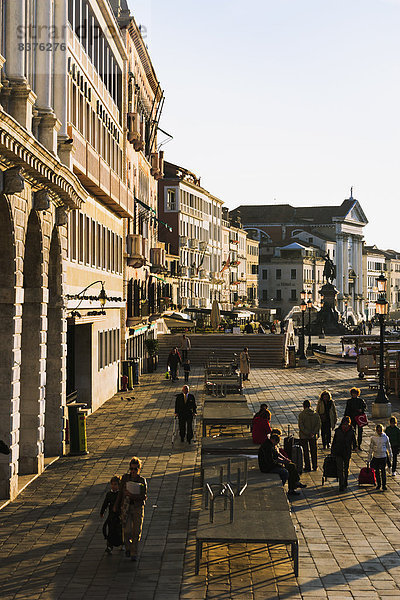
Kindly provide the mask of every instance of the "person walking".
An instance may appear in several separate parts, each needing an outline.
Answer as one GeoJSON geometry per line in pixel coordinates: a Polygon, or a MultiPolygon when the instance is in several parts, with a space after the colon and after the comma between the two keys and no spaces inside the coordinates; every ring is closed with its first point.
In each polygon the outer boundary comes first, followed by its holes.
{"type": "Polygon", "coordinates": [[[399,452],[400,446],[400,429],[397,425],[397,421],[396,417],[391,417],[389,426],[386,428],[385,432],[389,439],[392,451],[393,458],[391,464],[392,477],[397,474],[397,457],[399,452]]]}
{"type": "Polygon", "coordinates": [[[311,407],[310,400],[305,400],[303,403],[303,411],[300,412],[298,419],[300,445],[302,446],[304,454],[304,472],[311,472],[310,455],[313,471],[317,470],[317,438],[321,425],[321,421],[319,416],[311,407]]]}
{"type": "Polygon", "coordinates": [[[317,404],[316,411],[320,418],[321,422],[321,433],[323,449],[330,448],[331,438],[331,430],[335,429],[337,421],[337,412],[335,404],[329,391],[327,390],[323,390],[320,395],[317,404]]]}
{"type": "Polygon", "coordinates": [[[119,493],[117,499],[114,504],[113,511],[117,513],[120,511],[126,552],[125,555],[133,561],[137,561],[138,544],[140,540],[141,536],[144,514],[144,507],[147,496],[147,481],[140,474],[142,463],[138,457],[135,456],[131,458],[129,465],[129,472],[122,476],[119,493]]]}
{"type": "Polygon", "coordinates": [[[182,335],[181,347],[182,357],[182,361],[185,362],[188,358],[188,354],[191,349],[191,343],[190,339],[185,334],[182,335]]]}
{"type": "Polygon", "coordinates": [[[351,420],[349,416],[344,416],[339,427],[335,431],[331,448],[331,454],[336,457],[337,470],[339,482],[339,491],[344,491],[348,484],[348,474],[350,461],[355,442],[355,435],[354,430],[351,426],[351,420]]]}
{"type": "Polygon", "coordinates": [[[177,348],[175,347],[171,349],[171,350],[167,360],[167,368],[169,367],[171,375],[171,380],[174,381],[178,380],[177,374],[178,368],[182,361],[179,353],[177,348]]]}
{"type": "Polygon", "coordinates": [[[375,470],[376,474],[377,484],[376,489],[378,490],[387,491],[386,482],[386,462],[388,454],[389,458],[392,462],[392,451],[389,438],[383,431],[383,425],[377,423],[376,428],[376,434],[371,437],[369,452],[368,457],[368,461],[375,470]]]}
{"type": "Polygon", "coordinates": [[[258,453],[259,470],[264,473],[275,473],[279,475],[284,486],[287,480],[288,483],[288,495],[299,495],[295,488],[304,488],[307,486],[300,482],[300,477],[294,463],[287,459],[284,459],[279,453],[277,448],[280,442],[280,436],[274,432],[260,447],[258,453]]]}
{"type": "Polygon", "coordinates": [[[357,450],[357,443],[358,445],[358,449],[361,450],[362,438],[363,433],[362,430],[363,428],[357,423],[356,418],[357,417],[365,412],[366,408],[366,404],[364,400],[360,397],[361,391],[359,388],[354,387],[350,389],[350,397],[347,402],[344,415],[349,416],[351,420],[351,424],[355,432],[357,431],[357,441],[354,446],[352,450],[357,450]]]}
{"type": "Polygon", "coordinates": [[[120,480],[118,476],[113,476],[110,481],[110,489],[106,495],[100,510],[100,516],[102,519],[108,507],[108,515],[102,529],[104,538],[107,540],[106,553],[111,554],[113,547],[122,545],[122,532],[120,518],[118,514],[113,511],[113,507],[118,497],[119,491],[120,480]]]}
{"type": "Polygon", "coordinates": [[[194,395],[189,392],[189,386],[184,385],[181,393],[176,396],[175,407],[175,417],[177,417],[179,422],[179,430],[181,442],[184,442],[186,434],[187,442],[190,444],[193,437],[193,417],[197,412],[196,404],[194,395]]]}
{"type": "Polygon", "coordinates": [[[248,351],[248,347],[244,347],[243,351],[240,354],[239,359],[240,373],[241,371],[243,381],[247,381],[249,379],[250,367],[250,359],[248,351]]]}
{"type": "Polygon", "coordinates": [[[190,364],[190,360],[188,359],[186,359],[183,364],[184,375],[184,379],[185,383],[188,383],[189,379],[190,371],[191,369],[190,364]]]}
{"type": "Polygon", "coordinates": [[[371,335],[372,334],[372,330],[373,326],[372,321],[368,321],[367,328],[368,326],[368,335],[371,335]]]}

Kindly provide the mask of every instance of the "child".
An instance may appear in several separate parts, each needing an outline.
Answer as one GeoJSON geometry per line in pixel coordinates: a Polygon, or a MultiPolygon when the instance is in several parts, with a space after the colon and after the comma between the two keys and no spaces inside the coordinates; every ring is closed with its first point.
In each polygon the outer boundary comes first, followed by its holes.
{"type": "Polygon", "coordinates": [[[189,381],[190,365],[190,360],[188,359],[186,359],[183,365],[184,373],[184,381],[187,382],[189,381]]]}
{"type": "Polygon", "coordinates": [[[118,496],[120,480],[118,476],[113,476],[110,481],[111,490],[106,495],[100,511],[100,517],[102,518],[107,508],[109,510],[107,518],[103,526],[103,534],[107,542],[106,552],[111,554],[113,547],[122,545],[122,531],[119,514],[113,511],[113,508],[118,496]]]}
{"type": "Polygon", "coordinates": [[[392,466],[392,475],[395,476],[397,467],[397,457],[400,447],[400,430],[397,425],[397,421],[396,417],[390,417],[390,425],[386,428],[385,432],[389,439],[392,450],[393,455],[392,466]]]}

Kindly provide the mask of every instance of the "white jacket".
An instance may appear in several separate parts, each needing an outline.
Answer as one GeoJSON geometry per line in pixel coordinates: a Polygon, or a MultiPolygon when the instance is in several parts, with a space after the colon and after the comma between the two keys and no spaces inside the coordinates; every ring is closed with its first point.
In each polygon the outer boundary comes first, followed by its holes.
{"type": "Polygon", "coordinates": [[[372,436],[370,446],[368,458],[369,463],[372,457],[372,456],[376,458],[385,458],[388,453],[391,460],[392,458],[392,451],[390,443],[388,436],[384,432],[380,435],[376,434],[372,436]]]}

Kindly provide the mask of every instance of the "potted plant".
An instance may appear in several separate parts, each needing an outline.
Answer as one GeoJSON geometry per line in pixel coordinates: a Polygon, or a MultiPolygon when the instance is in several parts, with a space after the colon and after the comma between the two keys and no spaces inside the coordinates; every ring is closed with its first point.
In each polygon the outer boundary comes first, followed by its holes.
{"type": "Polygon", "coordinates": [[[147,365],[147,371],[150,373],[155,371],[157,367],[158,352],[159,348],[159,343],[157,339],[145,339],[145,345],[148,356],[147,365]]]}

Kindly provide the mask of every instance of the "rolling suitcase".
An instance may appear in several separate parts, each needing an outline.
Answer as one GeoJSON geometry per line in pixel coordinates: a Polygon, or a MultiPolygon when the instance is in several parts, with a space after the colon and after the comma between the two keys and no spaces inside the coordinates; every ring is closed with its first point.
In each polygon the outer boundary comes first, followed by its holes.
{"type": "Polygon", "coordinates": [[[288,435],[284,438],[283,442],[284,446],[283,444],[284,451],[291,461],[292,459],[292,448],[294,444],[294,436],[290,434],[290,426],[288,426],[288,435]]]}
{"type": "Polygon", "coordinates": [[[323,485],[325,481],[329,478],[334,478],[338,479],[337,468],[336,457],[332,455],[329,455],[325,457],[323,465],[323,469],[322,484],[323,485]]]}
{"type": "Polygon", "coordinates": [[[367,467],[363,467],[360,471],[358,479],[358,485],[376,485],[376,477],[375,470],[367,465],[367,467]]]}
{"type": "Polygon", "coordinates": [[[291,460],[296,466],[298,474],[301,475],[303,471],[303,459],[304,461],[303,448],[299,445],[294,443],[292,447],[292,453],[291,460]]]}

